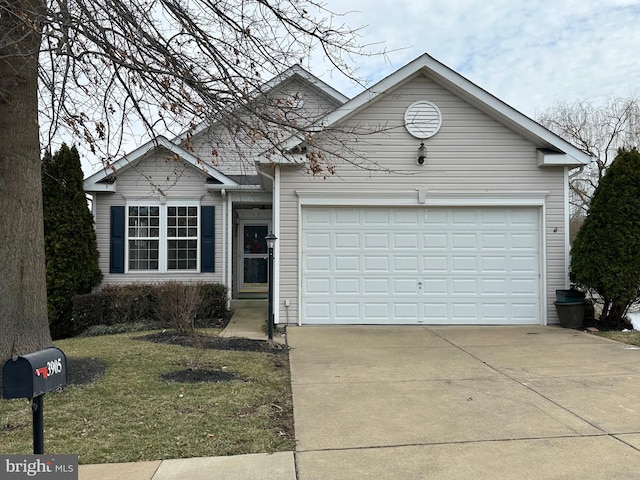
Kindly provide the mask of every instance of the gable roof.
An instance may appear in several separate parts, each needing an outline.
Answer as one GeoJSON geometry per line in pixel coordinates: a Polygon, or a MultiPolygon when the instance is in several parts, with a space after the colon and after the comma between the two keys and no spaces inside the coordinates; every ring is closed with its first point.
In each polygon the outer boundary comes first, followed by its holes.
{"type": "MultiPolygon", "coordinates": [[[[318,127],[318,131],[335,125],[351,117],[389,93],[400,85],[419,75],[424,75],[447,90],[466,101],[502,124],[534,143],[538,148],[538,165],[573,166],[588,165],[592,160],[590,156],[525,115],[515,109],[427,54],[424,54],[372,86],[324,117],[318,127]]],[[[285,144],[285,150],[290,150],[299,143],[299,139],[291,138],[285,144]]]]}
{"type": "Polygon", "coordinates": [[[202,164],[197,157],[180,147],[163,136],[158,136],[115,162],[110,169],[105,168],[95,173],[84,180],[84,190],[88,192],[104,192],[108,191],[115,192],[116,190],[117,175],[122,172],[130,168],[155,150],[161,148],[165,149],[177,156],[188,165],[189,165],[203,174],[209,176],[209,183],[220,185],[220,187],[237,187],[238,183],[214,168],[202,164]]]}
{"type": "MultiPolygon", "coordinates": [[[[292,80],[299,79],[313,88],[332,103],[337,106],[342,105],[350,99],[338,91],[309,72],[299,65],[294,65],[265,83],[259,88],[253,91],[249,96],[249,102],[267,93],[288,81],[292,80]]],[[[180,134],[171,140],[179,144],[183,142],[190,136],[194,136],[204,131],[214,124],[209,121],[204,121],[194,128],[180,134]]]]}
{"type": "MultiPolygon", "coordinates": [[[[170,140],[163,136],[156,137],[113,163],[109,169],[105,168],[84,179],[84,189],[88,192],[94,192],[115,191],[116,187],[115,179],[118,173],[133,165],[157,148],[164,148],[175,154],[201,172],[210,175],[213,181],[207,182],[211,185],[215,184],[222,188],[242,187],[246,183],[246,179],[240,182],[230,176],[225,175],[219,171],[209,166],[203,165],[195,156],[178,145],[188,137],[186,132],[170,140]]],[[[281,74],[264,83],[261,88],[253,92],[251,98],[255,98],[272,90],[286,81],[300,79],[326,97],[329,101],[337,106],[345,103],[349,98],[313,75],[298,65],[294,65],[281,74]]],[[[203,131],[212,125],[209,121],[204,121],[193,130],[189,130],[188,135],[194,135],[203,131]]]]}

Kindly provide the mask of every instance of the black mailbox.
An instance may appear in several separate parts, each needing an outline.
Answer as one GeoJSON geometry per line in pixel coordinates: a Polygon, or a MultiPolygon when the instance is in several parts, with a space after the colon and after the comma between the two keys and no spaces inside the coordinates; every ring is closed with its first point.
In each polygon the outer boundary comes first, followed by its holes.
{"type": "Polygon", "coordinates": [[[67,385],[67,367],[65,354],[59,348],[51,347],[35,352],[13,357],[4,364],[2,372],[2,380],[3,386],[2,397],[6,399],[17,398],[34,398],[67,385]]]}

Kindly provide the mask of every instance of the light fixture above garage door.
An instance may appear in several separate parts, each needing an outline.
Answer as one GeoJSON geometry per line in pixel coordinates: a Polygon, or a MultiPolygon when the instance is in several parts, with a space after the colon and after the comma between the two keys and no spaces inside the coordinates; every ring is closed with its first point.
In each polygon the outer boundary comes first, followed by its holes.
{"type": "Polygon", "coordinates": [[[438,107],[433,103],[426,101],[417,101],[408,107],[404,115],[405,125],[408,132],[415,137],[421,139],[426,139],[431,137],[439,131],[442,123],[442,115],[438,107]]]}

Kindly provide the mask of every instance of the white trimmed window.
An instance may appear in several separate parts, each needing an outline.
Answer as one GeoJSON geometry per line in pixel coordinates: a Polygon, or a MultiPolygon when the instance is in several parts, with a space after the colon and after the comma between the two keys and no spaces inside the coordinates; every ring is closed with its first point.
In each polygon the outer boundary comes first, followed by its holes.
{"type": "Polygon", "coordinates": [[[127,271],[140,271],[173,272],[186,271],[197,272],[199,268],[200,250],[200,210],[198,202],[168,202],[164,204],[156,204],[140,202],[129,203],[126,210],[127,240],[127,271]]]}

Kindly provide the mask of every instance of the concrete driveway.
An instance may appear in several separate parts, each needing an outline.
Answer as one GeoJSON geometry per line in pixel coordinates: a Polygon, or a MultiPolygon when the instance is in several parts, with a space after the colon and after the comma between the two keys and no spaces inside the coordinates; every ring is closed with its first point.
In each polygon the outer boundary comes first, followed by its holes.
{"type": "Polygon", "coordinates": [[[287,333],[290,351],[297,448],[295,456],[298,480],[431,479],[495,480],[500,479],[570,479],[595,480],[640,478],[640,349],[601,339],[584,333],[552,327],[289,327],[287,333]]]}

